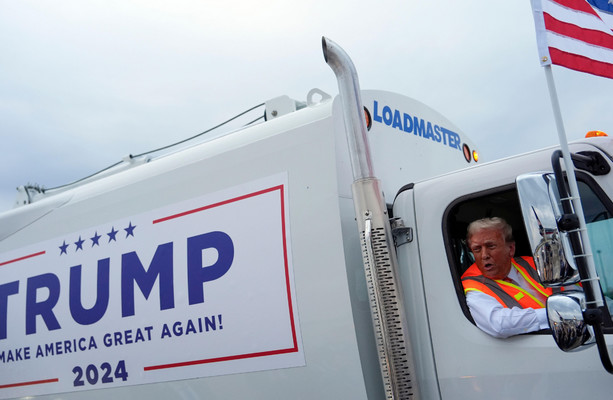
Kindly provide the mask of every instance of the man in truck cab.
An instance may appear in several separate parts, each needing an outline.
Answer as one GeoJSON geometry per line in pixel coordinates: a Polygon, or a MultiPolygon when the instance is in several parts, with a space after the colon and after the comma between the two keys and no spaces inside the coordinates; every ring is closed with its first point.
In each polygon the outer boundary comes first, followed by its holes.
{"type": "Polygon", "coordinates": [[[532,257],[514,257],[515,247],[511,226],[503,219],[495,217],[476,220],[469,225],[467,231],[467,243],[476,261],[461,276],[468,307],[477,326],[487,333],[495,337],[504,338],[514,335],[546,329],[548,324],[545,306],[547,297],[552,294],[552,289],[543,287],[539,282],[532,257]]]}

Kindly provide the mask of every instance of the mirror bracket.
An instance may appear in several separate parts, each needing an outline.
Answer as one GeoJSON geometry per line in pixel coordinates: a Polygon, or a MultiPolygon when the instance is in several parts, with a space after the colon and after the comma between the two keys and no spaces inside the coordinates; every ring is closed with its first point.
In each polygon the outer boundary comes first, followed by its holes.
{"type": "Polygon", "coordinates": [[[558,219],[557,224],[558,228],[562,231],[566,232],[574,230],[579,229],[580,225],[579,220],[577,215],[573,213],[574,214],[564,214],[558,219]]]}

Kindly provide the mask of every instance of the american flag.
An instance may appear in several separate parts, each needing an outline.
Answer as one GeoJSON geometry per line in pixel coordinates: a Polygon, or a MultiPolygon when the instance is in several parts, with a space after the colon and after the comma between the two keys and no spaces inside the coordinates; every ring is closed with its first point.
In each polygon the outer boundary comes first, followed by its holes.
{"type": "Polygon", "coordinates": [[[542,65],[558,65],[575,70],[613,79],[613,0],[531,0],[534,16],[539,54],[542,65]]]}

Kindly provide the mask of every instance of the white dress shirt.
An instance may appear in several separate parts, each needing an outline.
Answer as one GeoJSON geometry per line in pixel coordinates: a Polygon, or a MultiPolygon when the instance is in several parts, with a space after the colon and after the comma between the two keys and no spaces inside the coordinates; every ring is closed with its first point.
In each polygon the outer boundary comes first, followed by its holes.
{"type": "MultiPolygon", "coordinates": [[[[472,316],[477,326],[487,333],[495,337],[504,338],[514,335],[536,331],[549,328],[549,326],[545,308],[538,309],[514,307],[510,308],[505,308],[494,298],[482,292],[471,290],[466,295],[466,300],[472,316]]],[[[533,292],[532,288],[518,272],[514,267],[507,276],[517,282],[519,286],[528,291],[533,292]]]]}

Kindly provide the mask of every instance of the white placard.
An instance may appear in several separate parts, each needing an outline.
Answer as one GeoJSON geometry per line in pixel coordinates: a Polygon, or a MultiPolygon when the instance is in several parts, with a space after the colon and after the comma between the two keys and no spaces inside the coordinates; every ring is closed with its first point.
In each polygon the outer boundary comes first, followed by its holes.
{"type": "Polygon", "coordinates": [[[195,199],[85,229],[8,253],[0,254],[0,398],[76,391],[299,366],[304,364],[293,283],[287,201],[287,176],[282,174],[195,199]]]}

